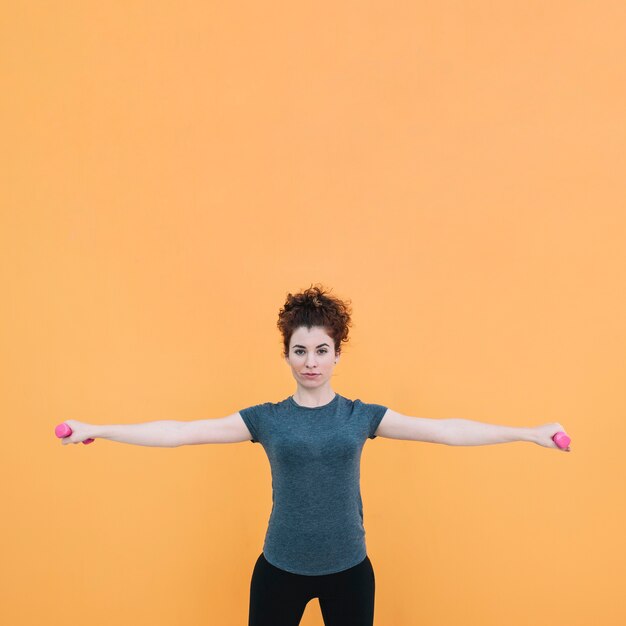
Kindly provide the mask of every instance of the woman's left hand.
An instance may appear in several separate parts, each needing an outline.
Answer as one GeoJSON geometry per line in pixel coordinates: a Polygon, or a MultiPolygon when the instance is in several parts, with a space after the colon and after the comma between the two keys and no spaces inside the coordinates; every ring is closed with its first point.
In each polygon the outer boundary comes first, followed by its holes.
{"type": "Polygon", "coordinates": [[[558,447],[552,438],[557,432],[566,432],[562,425],[559,423],[549,423],[534,427],[535,443],[544,447],[553,448],[567,452],[571,452],[570,445],[566,448],[562,449],[558,447]]]}

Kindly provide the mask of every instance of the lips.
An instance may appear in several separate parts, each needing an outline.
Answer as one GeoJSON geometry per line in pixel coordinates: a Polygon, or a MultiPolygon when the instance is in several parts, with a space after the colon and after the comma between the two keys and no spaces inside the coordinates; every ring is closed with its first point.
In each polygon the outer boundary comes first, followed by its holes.
{"type": "Polygon", "coordinates": [[[303,374],[303,376],[310,378],[314,378],[320,374],[303,374]]]}

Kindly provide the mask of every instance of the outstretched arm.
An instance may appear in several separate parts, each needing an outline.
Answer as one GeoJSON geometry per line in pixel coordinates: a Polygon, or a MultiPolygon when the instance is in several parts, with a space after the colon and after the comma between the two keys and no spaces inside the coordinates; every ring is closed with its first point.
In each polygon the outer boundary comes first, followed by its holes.
{"type": "MultiPolygon", "coordinates": [[[[464,419],[455,418],[445,419],[432,419],[407,416],[388,409],[375,434],[385,438],[409,440],[460,446],[470,446],[485,445],[518,441],[526,441],[536,443],[543,446],[559,449],[552,439],[553,435],[560,431],[565,431],[559,423],[551,423],[529,428],[525,427],[510,427],[464,419]]],[[[570,451],[569,447],[564,451],[570,451]]]]}
{"type": "MultiPolygon", "coordinates": [[[[549,423],[534,427],[511,427],[480,422],[466,419],[452,418],[443,421],[447,423],[447,435],[449,445],[473,446],[522,441],[532,442],[542,446],[560,449],[551,438],[558,432],[564,432],[564,428],[558,423],[549,423]]],[[[571,452],[569,445],[564,451],[571,452]]]]}
{"type": "Polygon", "coordinates": [[[94,438],[103,438],[118,442],[145,446],[174,447],[189,445],[215,443],[235,443],[250,440],[252,437],[239,412],[223,418],[216,418],[188,421],[166,420],[129,424],[97,425],[69,419],[64,422],[71,428],[72,434],[61,439],[62,444],[76,443],[94,438]]]}
{"type": "Polygon", "coordinates": [[[96,438],[107,439],[118,442],[145,446],[168,447],[176,447],[182,444],[182,430],[185,422],[173,420],[163,420],[139,423],[102,425],[86,423],[76,420],[69,419],[63,422],[71,428],[72,434],[61,439],[61,443],[65,445],[72,443],[76,444],[86,440],[96,438]]]}

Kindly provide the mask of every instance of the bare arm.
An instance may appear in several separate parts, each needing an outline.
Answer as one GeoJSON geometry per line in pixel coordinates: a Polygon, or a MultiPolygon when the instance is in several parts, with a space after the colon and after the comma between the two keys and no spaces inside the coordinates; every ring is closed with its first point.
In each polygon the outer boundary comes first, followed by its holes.
{"type": "MultiPolygon", "coordinates": [[[[554,422],[532,427],[512,427],[458,418],[442,419],[437,419],[406,416],[388,408],[376,431],[376,435],[387,438],[428,442],[456,446],[476,446],[521,441],[532,442],[545,447],[560,449],[552,439],[554,434],[565,430],[560,423],[554,422]]],[[[570,451],[569,446],[566,451],[570,451]]]]}
{"type": "Polygon", "coordinates": [[[78,443],[88,438],[100,438],[125,443],[145,446],[172,447],[210,443],[233,443],[251,440],[251,435],[239,413],[237,412],[226,417],[189,421],[165,420],[131,424],[98,425],[85,423],[75,420],[65,420],[72,430],[72,435],[61,440],[62,444],[78,443]]]}
{"type": "Polygon", "coordinates": [[[181,434],[184,422],[172,420],[165,420],[131,424],[97,425],[70,419],[65,421],[73,431],[70,436],[61,439],[62,444],[77,443],[89,438],[107,439],[118,442],[146,446],[169,447],[176,447],[182,445],[181,434]]]}
{"type": "Polygon", "coordinates": [[[530,442],[536,442],[536,437],[533,428],[523,427],[512,427],[458,418],[443,419],[447,427],[447,440],[449,445],[466,446],[477,446],[521,441],[530,442]]]}
{"type": "Polygon", "coordinates": [[[215,444],[220,443],[237,443],[251,440],[252,436],[239,412],[236,412],[226,417],[182,422],[181,445],[215,444]]]}
{"type": "Polygon", "coordinates": [[[94,426],[95,430],[95,437],[103,438],[118,442],[144,446],[167,447],[176,447],[180,445],[180,438],[183,422],[172,420],[161,420],[148,422],[132,424],[94,426]]]}
{"type": "Polygon", "coordinates": [[[448,425],[448,445],[475,446],[521,441],[532,442],[542,446],[568,452],[572,451],[569,447],[562,449],[554,442],[553,437],[557,432],[565,432],[564,426],[557,422],[548,423],[532,427],[511,427],[464,419],[452,419],[444,420],[448,425]]]}

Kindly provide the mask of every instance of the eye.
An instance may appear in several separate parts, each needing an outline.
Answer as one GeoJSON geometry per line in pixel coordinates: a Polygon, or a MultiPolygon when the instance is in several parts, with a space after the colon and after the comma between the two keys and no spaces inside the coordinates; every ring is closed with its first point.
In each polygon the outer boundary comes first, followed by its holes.
{"type": "MultiPolygon", "coordinates": [[[[294,352],[299,355],[301,353],[305,351],[301,349],[298,349],[294,350],[294,352]]],[[[324,354],[327,353],[328,350],[325,348],[323,348],[318,351],[324,354]]]]}

